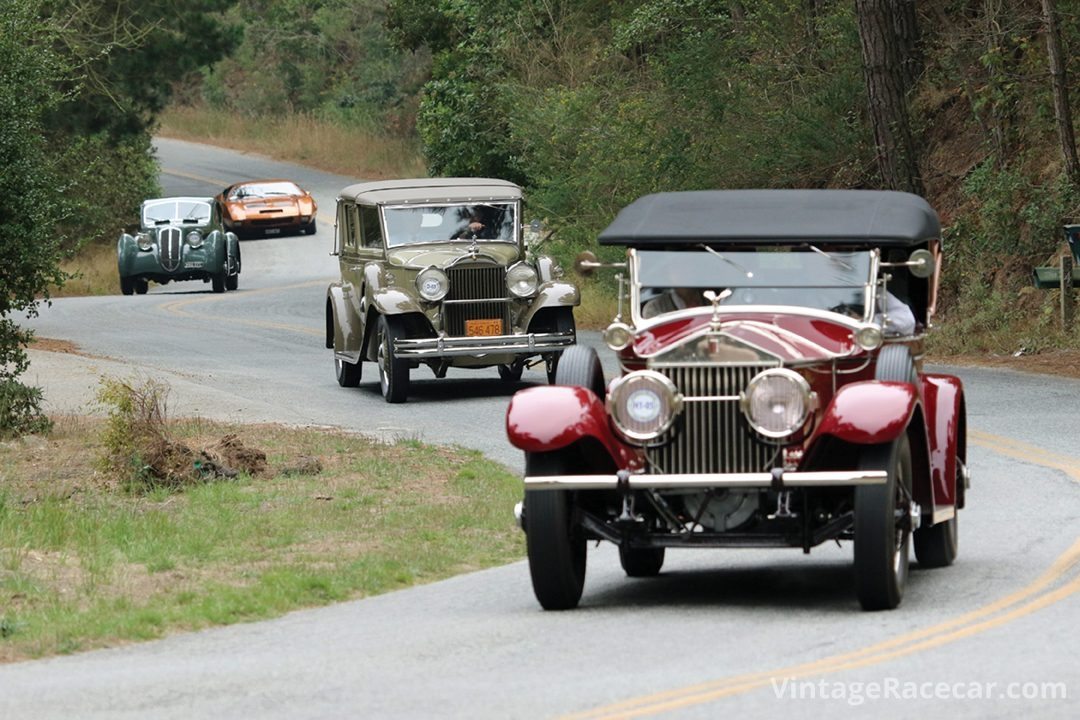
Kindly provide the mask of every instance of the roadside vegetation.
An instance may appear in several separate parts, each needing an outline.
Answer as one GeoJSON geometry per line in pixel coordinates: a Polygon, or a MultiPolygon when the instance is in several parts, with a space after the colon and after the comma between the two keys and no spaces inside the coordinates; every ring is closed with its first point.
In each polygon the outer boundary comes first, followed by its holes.
{"type": "Polygon", "coordinates": [[[109,646],[197,628],[272,617],[294,609],[371,595],[513,560],[522,555],[522,535],[513,524],[512,508],[520,493],[520,482],[503,468],[470,450],[429,447],[408,438],[385,444],[332,431],[271,426],[232,426],[197,420],[171,420],[166,413],[167,389],[147,383],[110,380],[102,386],[109,419],[58,417],[53,432],[0,442],[0,662],[109,646]],[[170,461],[155,453],[163,443],[175,449],[170,461]]]}

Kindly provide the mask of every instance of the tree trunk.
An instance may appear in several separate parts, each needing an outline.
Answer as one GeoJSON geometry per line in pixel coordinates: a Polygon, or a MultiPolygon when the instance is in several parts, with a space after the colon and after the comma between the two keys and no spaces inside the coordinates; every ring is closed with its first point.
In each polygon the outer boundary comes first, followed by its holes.
{"type": "Polygon", "coordinates": [[[911,90],[923,70],[924,62],[921,39],[916,12],[916,0],[898,0],[896,4],[894,23],[900,57],[901,68],[907,91],[911,90]]]}
{"type": "MultiPolygon", "coordinates": [[[[910,87],[905,74],[905,56],[896,29],[904,0],[856,0],[856,4],[870,119],[874,134],[877,164],[884,188],[923,194],[923,186],[920,174],[909,120],[907,96],[910,87]]],[[[917,37],[917,28],[907,37],[917,37]]]]}
{"type": "Polygon", "coordinates": [[[1074,185],[1080,184],[1080,160],[1078,160],[1069,102],[1066,70],[1062,57],[1061,39],[1053,0],[1041,0],[1045,26],[1051,80],[1058,134],[1067,176],[1074,185]]]}

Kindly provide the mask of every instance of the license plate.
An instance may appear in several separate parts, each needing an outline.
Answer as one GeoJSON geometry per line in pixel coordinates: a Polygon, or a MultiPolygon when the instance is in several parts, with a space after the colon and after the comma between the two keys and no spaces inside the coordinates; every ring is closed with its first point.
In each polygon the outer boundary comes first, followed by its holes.
{"type": "Polygon", "coordinates": [[[268,235],[278,234],[282,231],[281,230],[280,228],[267,228],[264,232],[268,235]]]}
{"type": "Polygon", "coordinates": [[[205,264],[201,261],[189,261],[185,262],[185,269],[201,269],[205,264]]]}
{"type": "Polygon", "coordinates": [[[465,327],[467,336],[496,336],[501,334],[502,330],[502,319],[476,319],[474,320],[466,320],[465,327]]]}

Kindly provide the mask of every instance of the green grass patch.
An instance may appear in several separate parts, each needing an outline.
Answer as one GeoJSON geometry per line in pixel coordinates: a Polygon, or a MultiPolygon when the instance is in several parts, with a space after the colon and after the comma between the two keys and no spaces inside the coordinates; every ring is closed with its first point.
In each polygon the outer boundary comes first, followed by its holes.
{"type": "Polygon", "coordinates": [[[160,637],[170,632],[268,618],[296,609],[380,593],[522,558],[524,538],[512,521],[512,506],[521,497],[520,480],[472,450],[425,446],[414,441],[386,444],[335,432],[267,426],[225,426],[204,421],[170,423],[170,438],[194,448],[207,447],[228,434],[267,453],[267,471],[181,487],[137,492],[106,473],[94,459],[105,452],[106,420],[59,419],[51,435],[0,443],[0,655],[1,662],[83,650],[160,637]],[[300,455],[318,458],[323,470],[315,475],[285,474],[281,471],[300,455]]]}

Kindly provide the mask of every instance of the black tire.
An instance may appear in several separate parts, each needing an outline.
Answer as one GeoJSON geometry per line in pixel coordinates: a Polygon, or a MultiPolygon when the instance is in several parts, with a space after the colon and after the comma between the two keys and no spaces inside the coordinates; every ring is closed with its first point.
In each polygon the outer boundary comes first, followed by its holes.
{"type": "MultiPolygon", "coordinates": [[[[579,603],[583,590],[587,560],[586,534],[575,520],[575,497],[568,491],[526,491],[524,506],[528,561],[534,594],[544,610],[565,610],[575,608],[579,603]]],[[[570,470],[559,453],[538,453],[526,455],[526,471],[527,475],[550,475],[561,474],[570,470]]]]}
{"type": "Polygon", "coordinates": [[[211,279],[213,293],[224,293],[226,288],[226,276],[224,272],[221,272],[213,275],[211,279]]]}
{"type": "Polygon", "coordinates": [[[403,336],[398,323],[384,316],[380,315],[377,328],[377,363],[379,371],[381,392],[387,403],[403,403],[408,397],[410,367],[407,361],[397,358],[394,351],[394,341],[403,336]]]}
{"type": "Polygon", "coordinates": [[[362,375],[362,361],[358,362],[354,364],[336,357],[334,358],[336,379],[340,387],[357,387],[361,381],[362,375]]]}
{"type": "Polygon", "coordinates": [[[886,345],[878,355],[874,378],[881,381],[891,381],[917,383],[918,377],[908,347],[903,345],[886,345]]]}
{"type": "Polygon", "coordinates": [[[958,513],[947,521],[938,523],[932,526],[919,528],[913,534],[915,556],[920,566],[926,568],[932,568],[945,567],[953,564],[958,552],[958,513]]]}
{"type": "MultiPolygon", "coordinates": [[[[561,333],[569,331],[575,331],[576,327],[571,307],[549,309],[549,317],[553,317],[551,331],[561,333]]],[[[545,355],[545,368],[549,384],[556,384],[558,366],[563,350],[545,355]]]]}
{"type": "Polygon", "coordinates": [[[234,274],[226,277],[225,280],[225,289],[229,291],[234,291],[238,289],[238,274],[234,274]]]}
{"type": "Polygon", "coordinates": [[[600,361],[596,351],[588,346],[574,345],[563,351],[558,361],[554,384],[558,385],[584,387],[593,391],[601,401],[606,398],[606,386],[600,361]]]}
{"type": "Polygon", "coordinates": [[[893,609],[898,606],[902,598],[908,575],[911,537],[910,520],[906,513],[910,506],[909,498],[912,472],[910,445],[905,433],[891,443],[864,447],[860,459],[860,470],[886,470],[887,478],[885,484],[857,486],[855,494],[854,554],[856,593],[863,610],[893,609]]]}
{"type": "Polygon", "coordinates": [[[314,218],[306,225],[304,230],[306,234],[312,235],[316,234],[317,226],[314,218]]]}
{"type": "Polygon", "coordinates": [[[133,295],[135,291],[136,280],[134,278],[124,277],[120,277],[120,287],[123,295],[133,295]]]}
{"type": "Polygon", "coordinates": [[[148,280],[139,278],[135,282],[135,293],[141,295],[145,295],[148,291],[148,280]]]}
{"type": "Polygon", "coordinates": [[[628,577],[653,577],[659,574],[665,560],[665,548],[631,548],[620,545],[619,550],[620,563],[628,577]]]}
{"type": "Polygon", "coordinates": [[[501,379],[507,382],[516,382],[521,380],[525,364],[516,362],[508,365],[504,364],[498,366],[498,372],[501,379]]]}

